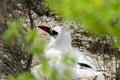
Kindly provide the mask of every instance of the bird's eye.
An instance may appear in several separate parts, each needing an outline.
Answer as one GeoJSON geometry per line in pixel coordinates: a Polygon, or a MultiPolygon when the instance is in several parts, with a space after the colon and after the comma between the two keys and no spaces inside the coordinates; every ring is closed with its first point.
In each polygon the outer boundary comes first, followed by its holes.
{"type": "Polygon", "coordinates": [[[53,36],[57,36],[58,34],[59,33],[54,30],[51,30],[51,35],[53,36]]]}

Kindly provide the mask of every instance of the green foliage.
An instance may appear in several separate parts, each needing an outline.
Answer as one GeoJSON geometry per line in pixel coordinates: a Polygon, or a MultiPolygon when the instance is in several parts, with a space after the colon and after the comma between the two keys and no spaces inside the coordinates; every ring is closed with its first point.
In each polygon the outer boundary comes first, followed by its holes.
{"type": "Polygon", "coordinates": [[[28,31],[24,29],[24,28],[21,23],[20,20],[13,20],[15,21],[10,21],[7,23],[8,27],[8,31],[7,29],[3,36],[4,39],[11,42],[15,44],[17,42],[15,40],[19,41],[22,45],[23,49],[26,50],[31,53],[41,53],[43,51],[45,43],[46,42],[41,39],[36,37],[37,31],[36,33],[36,29],[32,29],[28,31]]]}
{"type": "Polygon", "coordinates": [[[16,36],[18,36],[22,31],[23,33],[23,30],[21,26],[22,26],[19,20],[14,20],[16,21],[8,21],[7,26],[8,24],[8,31],[7,29],[3,37],[5,40],[10,40],[14,38],[16,36]]]}
{"type": "Polygon", "coordinates": [[[45,41],[43,40],[37,40],[39,41],[34,41],[32,42],[32,46],[30,48],[30,52],[33,53],[43,53],[44,48],[45,44],[45,41]]]}
{"type": "Polygon", "coordinates": [[[39,61],[41,61],[41,67],[40,72],[41,70],[43,74],[49,75],[50,73],[50,67],[48,63],[47,59],[43,58],[39,61]]]}
{"type": "Polygon", "coordinates": [[[36,80],[29,72],[25,72],[16,77],[15,76],[11,76],[7,79],[10,80],[36,80]]]}
{"type": "Polygon", "coordinates": [[[29,44],[29,42],[34,40],[36,36],[36,30],[34,28],[33,30],[29,30],[25,37],[26,42],[28,42],[29,44]]]}
{"type": "Polygon", "coordinates": [[[64,75],[63,79],[66,80],[72,80],[71,75],[71,73],[69,69],[65,69],[63,75],[64,75]]]}
{"type": "Polygon", "coordinates": [[[72,65],[76,63],[76,61],[73,57],[69,56],[69,54],[70,53],[66,54],[63,56],[62,61],[63,63],[68,65],[72,65]]]}
{"type": "Polygon", "coordinates": [[[82,24],[84,28],[85,28],[90,31],[96,34],[110,34],[111,36],[115,36],[119,37],[120,35],[119,30],[120,32],[120,13],[119,15],[120,11],[120,0],[51,0],[53,1],[49,0],[46,0],[46,4],[53,10],[58,14],[64,18],[64,19],[69,20],[76,20],[80,22],[80,24],[82,24]]]}
{"type": "Polygon", "coordinates": [[[48,79],[53,80],[57,80],[58,75],[58,71],[54,69],[52,69],[49,76],[50,78],[48,79]]]}
{"type": "Polygon", "coordinates": [[[25,38],[25,42],[29,44],[30,42],[31,44],[29,47],[27,44],[27,49],[28,49],[30,53],[34,54],[35,53],[42,53],[44,49],[45,43],[45,41],[39,38],[36,34],[37,34],[35,29],[31,30],[28,32],[26,37],[25,38]]]}
{"type": "MultiPolygon", "coordinates": [[[[64,68],[60,71],[57,69],[56,69],[55,65],[50,65],[47,59],[43,58],[40,60],[41,64],[40,73],[42,73],[42,74],[47,76],[49,79],[50,80],[58,80],[56,79],[65,80],[71,80],[72,78],[71,79],[71,74],[70,69],[73,65],[74,64],[76,63],[76,60],[70,56],[69,57],[69,53],[67,54],[65,54],[60,61],[60,62],[63,67],[63,64],[65,68],[64,68]]],[[[54,62],[57,62],[57,58],[56,61],[54,62]]]]}
{"type": "MultiPolygon", "coordinates": [[[[11,42],[15,44],[13,46],[17,44],[20,44],[23,50],[28,51],[28,52],[33,54],[34,52],[34,54],[37,53],[42,53],[43,49],[44,49],[45,41],[41,40],[43,39],[38,38],[36,29],[32,29],[28,31],[29,30],[25,30],[20,21],[21,20],[16,20],[12,21],[9,21],[7,24],[8,28],[5,32],[3,36],[3,39],[9,41],[7,42],[11,42]]],[[[30,77],[32,76],[27,72],[26,74],[26,72],[16,77],[11,76],[9,79],[10,80],[36,80],[30,77]]],[[[47,67],[47,64],[46,65],[47,67]]]]}

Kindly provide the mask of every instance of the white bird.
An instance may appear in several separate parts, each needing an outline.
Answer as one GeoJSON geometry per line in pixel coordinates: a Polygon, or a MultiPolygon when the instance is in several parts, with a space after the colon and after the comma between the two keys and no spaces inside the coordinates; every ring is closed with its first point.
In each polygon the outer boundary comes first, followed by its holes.
{"type": "MultiPolygon", "coordinates": [[[[102,73],[101,72],[97,72],[97,70],[91,59],[87,56],[81,52],[75,49],[71,46],[71,36],[69,32],[63,28],[61,27],[55,27],[51,28],[46,26],[37,26],[40,28],[50,34],[51,38],[50,37],[50,42],[48,44],[45,48],[44,52],[44,56],[48,59],[49,59],[49,65],[53,67],[58,70],[58,72],[62,74],[62,73],[66,68],[70,70],[71,74],[71,78],[75,80],[78,79],[86,78],[90,80],[93,80],[95,77],[100,75],[101,77],[102,73]],[[75,59],[76,63],[72,65],[68,65],[63,63],[63,58],[65,55],[69,55],[69,57],[75,59]]],[[[43,79],[41,75],[40,70],[41,65],[37,65],[39,66],[33,66],[35,67],[31,68],[31,73],[39,80],[43,80],[43,79]]]]}

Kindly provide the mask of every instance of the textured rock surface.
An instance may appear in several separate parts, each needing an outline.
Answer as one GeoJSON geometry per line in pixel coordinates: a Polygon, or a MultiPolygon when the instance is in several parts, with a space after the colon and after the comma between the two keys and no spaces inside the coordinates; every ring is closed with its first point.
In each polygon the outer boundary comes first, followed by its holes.
{"type": "Polygon", "coordinates": [[[22,72],[22,71],[29,70],[30,67],[30,63],[28,62],[31,62],[30,57],[31,59],[31,54],[30,56],[27,52],[23,51],[21,47],[17,41],[14,42],[17,43],[13,45],[11,42],[6,42],[8,41],[3,40],[2,35],[4,31],[5,33],[5,31],[7,27],[7,26],[1,23],[0,24],[0,80],[7,79],[5,78],[9,75],[16,75],[22,72]]]}

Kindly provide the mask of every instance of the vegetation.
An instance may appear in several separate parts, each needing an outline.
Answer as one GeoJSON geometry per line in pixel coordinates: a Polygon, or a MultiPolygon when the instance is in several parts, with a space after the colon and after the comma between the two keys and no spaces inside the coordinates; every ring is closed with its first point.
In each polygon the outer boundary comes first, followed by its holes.
{"type": "Polygon", "coordinates": [[[80,25],[81,23],[83,27],[89,31],[90,31],[96,34],[106,34],[110,35],[116,39],[116,44],[119,48],[120,44],[120,36],[119,38],[120,34],[119,32],[120,30],[120,13],[119,15],[120,7],[120,1],[118,0],[56,0],[50,1],[52,0],[46,0],[48,6],[58,14],[62,17],[67,20],[72,20],[72,21],[76,20],[79,21],[80,25]]]}

